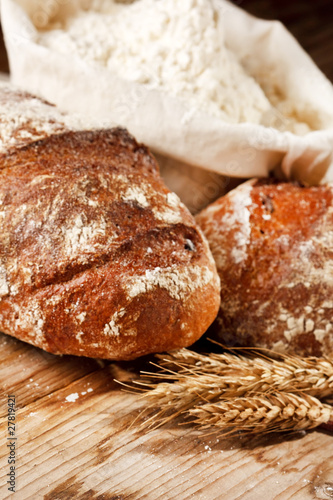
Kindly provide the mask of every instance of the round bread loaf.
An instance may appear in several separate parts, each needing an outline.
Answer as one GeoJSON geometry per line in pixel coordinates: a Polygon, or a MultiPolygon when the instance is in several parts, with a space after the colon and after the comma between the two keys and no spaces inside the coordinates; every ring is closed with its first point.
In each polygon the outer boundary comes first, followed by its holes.
{"type": "Polygon", "coordinates": [[[208,240],[221,278],[221,304],[219,314],[210,334],[228,346],[264,347],[280,352],[294,353],[300,355],[333,356],[333,185],[305,188],[293,183],[282,183],[271,180],[252,180],[243,184],[205,209],[196,218],[208,240]]]}
{"type": "Polygon", "coordinates": [[[176,195],[167,189],[160,178],[157,163],[146,147],[139,144],[123,129],[87,132],[66,131],[23,146],[2,155],[0,168],[0,330],[51,352],[122,360],[135,358],[146,354],[190,345],[204,333],[216,316],[219,305],[219,278],[207,242],[189,212],[176,195]]]}

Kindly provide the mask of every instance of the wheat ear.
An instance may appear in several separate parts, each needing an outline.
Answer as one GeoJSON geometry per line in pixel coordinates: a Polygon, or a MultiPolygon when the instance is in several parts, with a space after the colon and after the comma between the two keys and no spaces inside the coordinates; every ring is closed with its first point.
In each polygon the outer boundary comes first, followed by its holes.
{"type": "Polygon", "coordinates": [[[229,427],[249,432],[271,432],[275,430],[290,430],[309,429],[333,420],[332,406],[319,401],[333,393],[333,362],[324,358],[304,358],[284,355],[282,360],[278,360],[256,351],[248,351],[244,354],[225,353],[204,355],[185,349],[180,349],[163,356],[158,354],[160,373],[143,372],[140,384],[145,388],[143,396],[149,402],[145,413],[151,416],[145,421],[144,426],[158,427],[182,414],[190,418],[202,428],[212,427],[220,433],[229,427]],[[235,419],[228,418],[235,414],[235,419]]]}
{"type": "Polygon", "coordinates": [[[192,422],[199,426],[203,430],[213,427],[215,432],[233,434],[239,431],[244,431],[250,433],[262,433],[302,430],[314,428],[329,421],[333,418],[333,408],[308,395],[299,395],[287,393],[271,394],[242,398],[235,398],[213,404],[206,404],[189,410],[188,415],[193,418],[192,422]]]}
{"type": "MultiPolygon", "coordinates": [[[[220,389],[226,396],[229,391],[233,396],[246,394],[250,391],[261,392],[274,388],[279,391],[294,392],[301,391],[316,397],[325,398],[333,393],[333,360],[322,358],[305,358],[283,355],[282,361],[272,358],[258,351],[249,351],[245,354],[225,353],[204,355],[185,349],[181,349],[164,356],[158,355],[159,363],[163,371],[160,378],[167,379],[168,370],[177,373],[176,378],[184,383],[187,376],[191,377],[195,376],[199,389],[209,388],[220,389]]],[[[175,375],[170,373],[169,378],[175,375]]]]}

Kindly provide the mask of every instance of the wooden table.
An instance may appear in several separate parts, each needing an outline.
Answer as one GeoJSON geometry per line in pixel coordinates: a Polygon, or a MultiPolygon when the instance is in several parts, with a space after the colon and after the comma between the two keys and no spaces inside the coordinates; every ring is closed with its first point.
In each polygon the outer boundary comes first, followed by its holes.
{"type": "MultiPolygon", "coordinates": [[[[130,425],[143,404],[135,395],[124,393],[113,378],[127,380],[137,375],[143,363],[113,363],[81,358],[54,356],[0,333],[0,422],[1,426],[0,467],[0,498],[63,500],[69,499],[86,500],[158,500],[212,500],[216,499],[231,500],[288,500],[333,499],[333,436],[322,431],[255,438],[239,437],[233,440],[200,435],[189,427],[169,426],[147,434],[130,425]],[[9,495],[7,482],[9,470],[8,457],[10,452],[7,423],[7,395],[14,395],[17,409],[15,425],[16,481],[17,494],[9,495]]],[[[250,12],[266,18],[280,18],[297,37],[322,70],[333,80],[333,38],[331,32],[333,13],[330,0],[316,2],[259,1],[245,0],[237,3],[250,12]]],[[[0,53],[0,70],[6,71],[6,57],[2,46],[0,53]]]]}
{"type": "Polygon", "coordinates": [[[0,499],[7,498],[6,476],[8,472],[6,440],[7,432],[7,394],[15,394],[18,411],[16,416],[17,492],[12,498],[37,500],[43,498],[47,500],[103,500],[172,500],[212,500],[216,499],[235,500],[289,500],[332,499],[327,493],[333,484],[333,436],[321,431],[255,438],[238,437],[232,440],[200,435],[189,427],[170,426],[148,433],[139,432],[136,427],[129,428],[142,405],[136,396],[123,392],[113,379],[126,380],[138,372],[138,362],[117,364],[71,357],[56,357],[3,335],[0,338],[0,377],[3,387],[1,401],[1,448],[0,499]]]}

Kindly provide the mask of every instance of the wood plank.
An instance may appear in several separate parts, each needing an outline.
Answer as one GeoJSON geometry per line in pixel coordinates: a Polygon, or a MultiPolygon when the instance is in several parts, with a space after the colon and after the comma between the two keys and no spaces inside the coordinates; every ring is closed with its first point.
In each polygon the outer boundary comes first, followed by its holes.
{"type": "MultiPolygon", "coordinates": [[[[283,500],[294,499],[331,498],[324,493],[333,481],[333,436],[320,431],[296,433],[292,436],[281,435],[259,438],[240,437],[229,439],[203,435],[187,426],[173,425],[148,433],[129,426],[145,404],[134,395],[125,393],[113,378],[129,379],[138,373],[138,363],[102,363],[78,358],[53,356],[1,334],[0,341],[2,358],[13,360],[16,354],[15,377],[8,376],[6,387],[1,389],[2,413],[6,414],[6,397],[8,393],[17,394],[17,452],[18,456],[17,485],[20,499],[121,499],[137,500],[174,499],[189,499],[210,500],[222,498],[227,500],[264,498],[270,492],[270,497],[283,500]],[[76,393],[79,397],[71,403],[65,398],[76,393]],[[36,390],[39,395],[31,397],[31,392],[36,390]],[[46,391],[47,384],[52,390],[46,391]]],[[[9,498],[6,482],[8,448],[0,446],[0,498],[9,498]]],[[[6,440],[7,420],[5,415],[0,421],[0,435],[6,440]]]]}
{"type": "MultiPolygon", "coordinates": [[[[2,391],[14,392],[16,396],[20,406],[24,406],[46,395],[70,384],[77,379],[87,374],[96,370],[100,367],[101,361],[84,358],[77,358],[73,356],[64,357],[61,362],[61,377],[59,377],[59,358],[37,348],[33,348],[27,349],[26,345],[18,340],[2,334],[0,338],[0,381],[2,381],[2,391]]],[[[0,410],[0,416],[4,416],[4,406],[0,410]]]]}

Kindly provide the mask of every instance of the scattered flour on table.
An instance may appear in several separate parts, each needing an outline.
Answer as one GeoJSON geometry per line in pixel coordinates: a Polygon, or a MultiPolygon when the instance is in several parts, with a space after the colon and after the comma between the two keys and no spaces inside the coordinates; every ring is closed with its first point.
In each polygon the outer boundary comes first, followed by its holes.
{"type": "Polygon", "coordinates": [[[74,402],[79,398],[79,394],[77,393],[73,393],[69,395],[65,398],[67,402],[74,402]]]}
{"type": "Polygon", "coordinates": [[[63,20],[62,24],[50,25],[48,30],[40,32],[39,42],[53,50],[67,55],[71,52],[92,65],[105,67],[127,80],[142,84],[178,97],[193,110],[199,109],[228,123],[248,122],[275,126],[282,129],[289,129],[295,132],[304,133],[309,130],[306,124],[299,124],[294,117],[276,121],[277,114],[281,115],[271,103],[258,83],[247,73],[235,54],[227,47],[222,22],[223,14],[219,8],[217,0],[137,0],[133,2],[121,2],[114,0],[85,1],[85,9],[78,10],[76,14],[63,20]]]}

